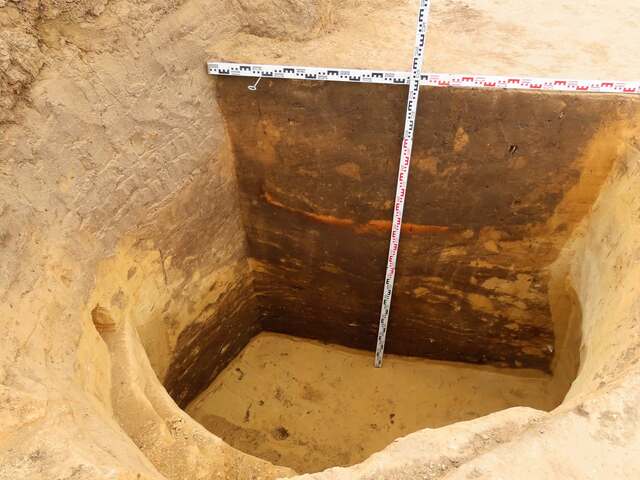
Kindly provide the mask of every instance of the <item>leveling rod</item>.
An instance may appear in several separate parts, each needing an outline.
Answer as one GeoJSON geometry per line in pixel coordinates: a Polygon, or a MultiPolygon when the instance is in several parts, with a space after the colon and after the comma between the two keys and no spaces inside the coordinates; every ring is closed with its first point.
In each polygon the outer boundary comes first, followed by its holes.
{"type": "Polygon", "coordinates": [[[400,157],[399,170],[397,181],[391,232],[381,308],[374,364],[375,368],[380,368],[382,363],[390,312],[400,238],[403,212],[406,194],[413,141],[420,89],[421,70],[423,62],[430,4],[429,0],[421,0],[418,18],[414,53],[409,81],[409,90],[406,111],[404,133],[400,157]]]}

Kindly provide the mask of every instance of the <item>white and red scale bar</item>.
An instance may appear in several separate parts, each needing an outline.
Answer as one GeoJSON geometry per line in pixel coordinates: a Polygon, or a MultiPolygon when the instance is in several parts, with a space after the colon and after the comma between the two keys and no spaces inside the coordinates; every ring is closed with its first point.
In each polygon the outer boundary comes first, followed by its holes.
{"type": "MultiPolygon", "coordinates": [[[[592,80],[569,79],[542,77],[475,75],[444,73],[420,73],[420,86],[471,88],[571,92],[612,93],[619,94],[640,94],[640,81],[592,80]]],[[[399,85],[408,85],[411,73],[407,72],[380,70],[309,67],[286,65],[248,64],[208,61],[208,73],[214,75],[277,78],[300,80],[312,80],[399,85]]]]}
{"type": "Polygon", "coordinates": [[[375,368],[380,368],[382,364],[389,319],[401,230],[404,206],[406,195],[414,133],[420,89],[420,80],[424,54],[430,4],[428,0],[421,0],[418,16],[415,46],[410,75],[408,79],[409,88],[403,137],[397,181],[391,232],[381,307],[374,364],[375,368]]]}

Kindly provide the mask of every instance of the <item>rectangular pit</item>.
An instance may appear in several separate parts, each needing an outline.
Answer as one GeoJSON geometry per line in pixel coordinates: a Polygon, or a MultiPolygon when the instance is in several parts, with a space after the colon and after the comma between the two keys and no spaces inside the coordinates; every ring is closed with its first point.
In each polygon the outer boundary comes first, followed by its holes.
{"type": "Polygon", "coordinates": [[[219,325],[234,325],[234,306],[202,323],[194,323],[176,350],[180,360],[164,380],[169,391],[197,420],[237,449],[304,472],[358,462],[398,437],[426,427],[437,427],[519,405],[548,411],[560,403],[578,369],[580,336],[580,310],[573,291],[563,283],[562,251],[595,201],[618,156],[640,104],[636,99],[622,96],[424,88],[420,101],[386,352],[391,355],[381,372],[372,368],[402,135],[406,90],[395,86],[314,83],[263,79],[257,91],[248,91],[249,78],[217,78],[216,86],[234,156],[251,283],[239,297],[251,302],[257,319],[249,331],[263,331],[215,378],[228,361],[245,346],[248,336],[219,325]]]}

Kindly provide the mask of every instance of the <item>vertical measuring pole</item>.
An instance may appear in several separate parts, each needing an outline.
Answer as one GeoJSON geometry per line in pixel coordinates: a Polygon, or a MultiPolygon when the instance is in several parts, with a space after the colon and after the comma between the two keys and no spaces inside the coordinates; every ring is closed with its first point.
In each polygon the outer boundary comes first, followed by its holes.
{"type": "Polygon", "coordinates": [[[420,77],[423,61],[427,29],[430,0],[421,0],[417,26],[416,42],[409,82],[409,90],[405,121],[404,135],[402,145],[394,208],[388,257],[381,309],[374,366],[378,368],[382,366],[383,357],[393,289],[405,198],[406,194],[414,131],[420,84],[420,77]]]}

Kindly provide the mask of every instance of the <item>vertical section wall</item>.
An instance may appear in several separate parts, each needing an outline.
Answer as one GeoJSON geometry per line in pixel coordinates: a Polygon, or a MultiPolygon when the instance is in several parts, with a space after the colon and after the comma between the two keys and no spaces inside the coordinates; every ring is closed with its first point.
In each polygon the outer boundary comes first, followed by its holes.
{"type": "MultiPolygon", "coordinates": [[[[638,103],[624,97],[541,94],[522,92],[429,89],[421,97],[388,341],[388,352],[459,361],[550,369],[554,346],[554,329],[549,306],[549,269],[567,238],[590,207],[615,158],[620,139],[614,127],[638,103]]],[[[338,84],[268,80],[254,93],[246,90],[247,79],[219,78],[219,101],[227,120],[235,152],[255,288],[265,329],[367,349],[374,348],[400,146],[406,89],[395,86],[338,84]]]]}

